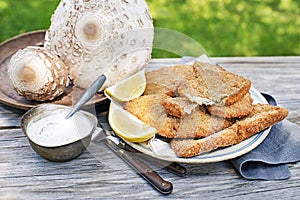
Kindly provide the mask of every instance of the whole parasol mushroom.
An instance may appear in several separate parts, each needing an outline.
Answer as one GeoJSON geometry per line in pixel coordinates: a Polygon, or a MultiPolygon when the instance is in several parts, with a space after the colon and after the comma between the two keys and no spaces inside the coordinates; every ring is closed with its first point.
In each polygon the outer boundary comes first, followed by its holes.
{"type": "Polygon", "coordinates": [[[135,73],[144,68],[151,56],[153,39],[154,35],[153,22],[147,5],[145,0],[120,0],[116,1],[100,0],[62,0],[52,16],[50,28],[46,33],[44,47],[60,57],[69,68],[69,77],[74,80],[75,85],[86,89],[97,77],[103,73],[107,76],[106,86],[110,86],[118,81],[135,73]]]}
{"type": "Polygon", "coordinates": [[[68,83],[68,73],[67,68],[65,65],[57,56],[50,53],[41,47],[29,46],[25,48],[20,50],[19,50],[12,56],[8,70],[9,77],[15,90],[21,95],[30,100],[42,101],[51,100],[63,93],[65,88],[68,83]]]}

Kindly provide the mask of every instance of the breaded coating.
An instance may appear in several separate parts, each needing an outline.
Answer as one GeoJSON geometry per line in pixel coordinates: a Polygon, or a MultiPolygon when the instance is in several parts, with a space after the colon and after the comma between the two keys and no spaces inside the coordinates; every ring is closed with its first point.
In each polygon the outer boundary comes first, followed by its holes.
{"type": "Polygon", "coordinates": [[[173,98],[168,98],[163,101],[162,104],[170,116],[171,115],[180,118],[187,114],[191,114],[192,111],[196,109],[199,105],[195,103],[190,102],[187,98],[183,97],[177,97],[173,98]]]}
{"type": "Polygon", "coordinates": [[[203,107],[198,107],[200,108],[194,111],[189,115],[186,115],[181,118],[180,124],[178,130],[177,130],[175,138],[201,138],[206,137],[217,132],[226,128],[233,124],[233,121],[215,116],[209,114],[203,107]]]}
{"type": "Polygon", "coordinates": [[[129,112],[134,115],[147,124],[148,124],[157,129],[159,133],[158,134],[165,137],[170,138],[174,138],[179,124],[179,122],[177,118],[168,116],[167,112],[166,111],[162,105],[162,101],[165,99],[170,98],[170,97],[164,94],[159,94],[157,95],[146,95],[133,99],[126,103],[124,108],[129,112]]]}
{"type": "Polygon", "coordinates": [[[276,106],[272,106],[267,104],[255,104],[253,110],[249,115],[242,119],[237,121],[231,126],[221,131],[202,139],[192,140],[194,139],[173,139],[171,142],[171,146],[177,156],[186,158],[196,156],[202,153],[211,151],[216,149],[220,147],[224,147],[233,145],[239,143],[253,135],[273,125],[287,117],[288,113],[287,109],[276,106]]]}
{"type": "Polygon", "coordinates": [[[147,85],[144,93],[145,95],[154,94],[166,94],[173,97],[177,96],[178,93],[177,90],[181,83],[185,78],[185,76],[189,75],[189,74],[193,73],[193,69],[192,65],[191,65],[185,64],[187,65],[177,65],[169,67],[165,67],[157,70],[151,71],[146,73],[146,77],[147,85]]]}
{"type": "Polygon", "coordinates": [[[214,115],[225,118],[241,118],[247,115],[252,112],[253,107],[252,102],[253,104],[253,100],[249,92],[243,98],[231,105],[227,106],[221,106],[217,105],[207,106],[208,111],[213,115],[214,115]]]}
{"type": "Polygon", "coordinates": [[[193,66],[193,71],[194,73],[186,77],[184,81],[182,81],[178,89],[178,93],[183,96],[189,99],[190,101],[198,103],[200,105],[215,105],[213,104],[222,105],[231,105],[245,96],[249,91],[251,86],[251,82],[250,80],[236,74],[227,71],[221,67],[206,63],[195,62],[193,66]]]}

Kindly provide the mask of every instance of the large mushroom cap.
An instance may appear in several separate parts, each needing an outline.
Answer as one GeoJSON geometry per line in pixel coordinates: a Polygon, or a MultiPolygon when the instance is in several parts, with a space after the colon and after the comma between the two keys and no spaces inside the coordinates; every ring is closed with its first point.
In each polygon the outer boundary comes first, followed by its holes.
{"type": "Polygon", "coordinates": [[[11,58],[8,71],[10,80],[16,91],[27,99],[30,100],[42,101],[51,100],[63,93],[68,81],[68,74],[67,69],[63,62],[55,55],[53,55],[41,47],[30,46],[23,49],[17,51],[11,58]]]}
{"type": "Polygon", "coordinates": [[[91,83],[94,80],[104,72],[107,77],[106,86],[112,85],[118,81],[135,73],[144,68],[151,56],[154,33],[153,24],[148,7],[145,0],[121,0],[117,1],[97,0],[62,0],[58,6],[51,19],[51,25],[45,37],[45,47],[59,56],[69,68],[69,74],[77,86],[87,88],[91,83]]]}

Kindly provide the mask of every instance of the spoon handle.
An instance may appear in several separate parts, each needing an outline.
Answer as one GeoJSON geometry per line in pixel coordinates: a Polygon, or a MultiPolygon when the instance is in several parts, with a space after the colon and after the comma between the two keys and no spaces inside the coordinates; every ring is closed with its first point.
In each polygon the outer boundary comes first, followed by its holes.
{"type": "Polygon", "coordinates": [[[103,73],[103,75],[99,76],[89,87],[85,92],[80,99],[75,105],[71,111],[70,111],[66,117],[66,119],[67,119],[73,116],[73,114],[79,110],[85,103],[89,101],[102,86],[104,83],[106,79],[106,77],[103,73]]]}

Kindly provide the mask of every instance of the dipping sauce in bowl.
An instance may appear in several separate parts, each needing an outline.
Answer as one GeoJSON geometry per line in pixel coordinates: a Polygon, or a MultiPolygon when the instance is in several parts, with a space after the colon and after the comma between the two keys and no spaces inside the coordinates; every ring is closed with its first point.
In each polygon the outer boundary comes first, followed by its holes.
{"type": "Polygon", "coordinates": [[[21,122],[22,130],[28,138],[31,146],[38,154],[47,159],[53,161],[68,161],[80,155],[88,146],[91,140],[91,137],[97,125],[97,118],[90,113],[82,111],[77,112],[70,119],[65,119],[71,108],[65,106],[53,104],[43,104],[31,109],[23,115],[21,122]]]}
{"type": "Polygon", "coordinates": [[[64,112],[55,113],[52,115],[46,116],[36,121],[31,121],[28,125],[26,131],[28,136],[31,140],[37,144],[50,147],[59,146],[74,142],[83,138],[93,129],[93,125],[85,115],[79,112],[75,115],[68,119],[64,119],[69,112],[63,111],[64,112]]]}

